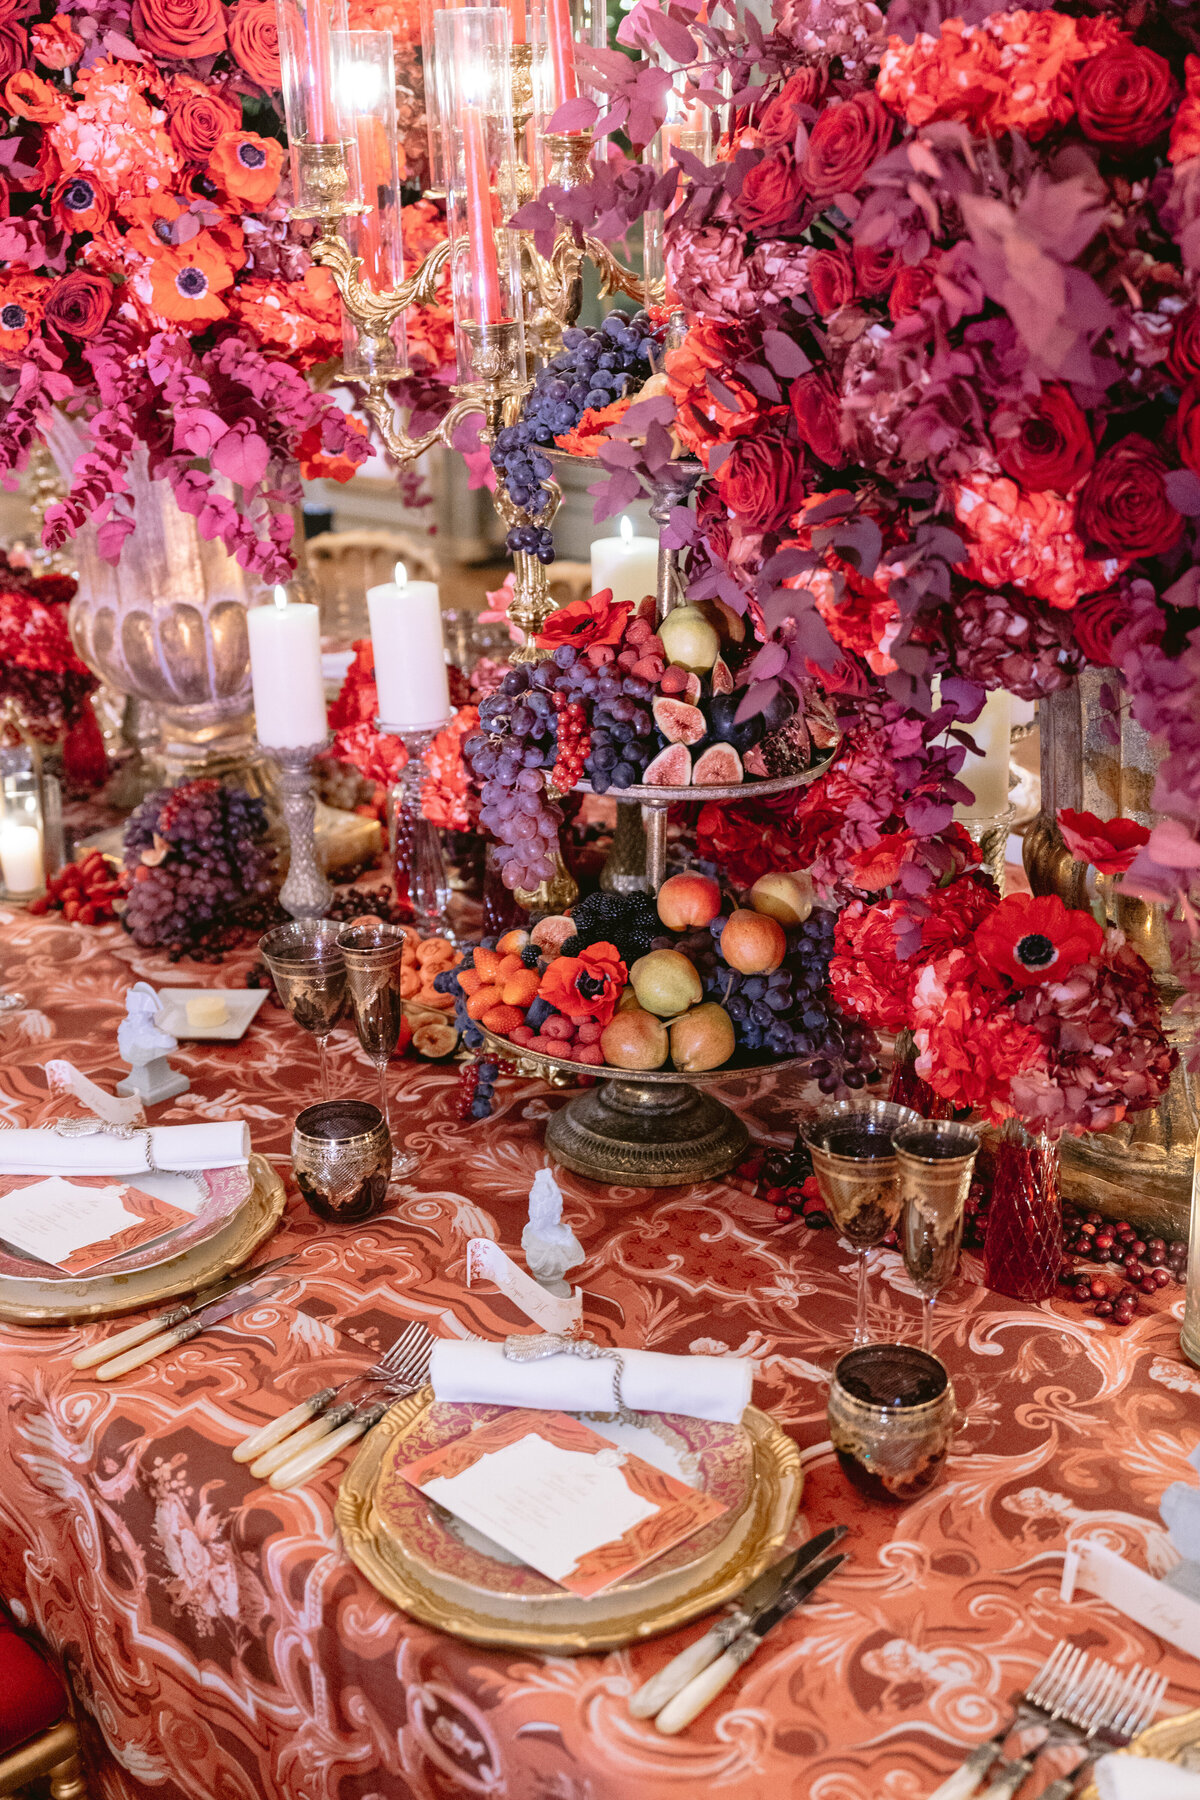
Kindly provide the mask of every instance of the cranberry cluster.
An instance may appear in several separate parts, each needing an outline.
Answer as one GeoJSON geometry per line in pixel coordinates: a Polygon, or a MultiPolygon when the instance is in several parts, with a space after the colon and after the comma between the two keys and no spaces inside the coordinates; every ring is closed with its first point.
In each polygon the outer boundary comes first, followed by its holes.
{"type": "Polygon", "coordinates": [[[1139,1306],[1139,1296],[1150,1297],[1171,1284],[1185,1279],[1188,1247],[1184,1240],[1144,1239],[1129,1221],[1109,1221],[1096,1211],[1085,1212],[1066,1204],[1063,1211],[1064,1249],[1068,1256],[1081,1257],[1093,1264],[1115,1264],[1125,1279],[1116,1285],[1086,1267],[1065,1261],[1057,1279],[1077,1300],[1089,1306],[1094,1315],[1122,1326],[1131,1323],[1139,1306]]]}
{"type": "Polygon", "coordinates": [[[811,1175],[807,1157],[803,1152],[769,1149],[754,1152],[736,1167],[736,1176],[750,1187],[755,1197],[763,1200],[773,1207],[776,1220],[782,1224],[800,1221],[812,1230],[829,1226],[829,1218],[811,1175]]]}
{"type": "Polygon", "coordinates": [[[569,793],[582,777],[591,742],[585,707],[578,702],[568,701],[562,692],[554,692],[554,705],[558,716],[557,753],[551,776],[551,785],[561,794],[569,793]]]}

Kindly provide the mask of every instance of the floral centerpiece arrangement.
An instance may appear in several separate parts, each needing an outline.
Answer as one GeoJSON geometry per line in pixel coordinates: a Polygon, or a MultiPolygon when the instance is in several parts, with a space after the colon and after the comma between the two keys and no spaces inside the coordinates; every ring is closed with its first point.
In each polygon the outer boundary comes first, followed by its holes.
{"type": "Polygon", "coordinates": [[[36,576],[13,565],[0,552],[0,744],[63,744],[65,774],[80,786],[94,786],[104,780],[107,766],[103,742],[90,700],[99,683],[73,649],[67,627],[67,605],[76,588],[73,579],[59,575],[36,576]]]}
{"type": "MultiPolygon", "coordinates": [[[[134,523],[126,478],[133,459],[145,452],[150,477],[169,481],[178,505],[264,583],[285,580],[294,566],[292,509],[300,497],[298,470],[347,480],[369,455],[366,428],[305,377],[341,354],[340,308],[330,275],[309,261],[302,227],[289,222],[274,1],[75,0],[59,9],[35,3],[7,9],[0,32],[0,472],[19,470],[56,407],[87,428],[85,452],[76,459],[68,495],[46,513],[46,543],[55,547],[88,520],[97,526],[101,553],[114,561],[134,523]]],[[[433,382],[446,358],[438,321],[431,323],[416,364],[420,378],[433,382]]],[[[413,227],[426,238],[442,229],[434,208],[413,227]]]]}
{"type": "MultiPolygon", "coordinates": [[[[720,106],[718,152],[710,167],[676,150],[683,177],[664,229],[669,287],[686,314],[686,339],[665,357],[666,394],[634,399],[596,447],[618,505],[681,446],[705,467],[694,516],[676,508],[668,530],[690,546],[690,602],[718,601],[750,624],[756,646],[738,675],[742,719],[815,681],[837,713],[843,740],[830,770],[789,805],[702,814],[701,850],[758,856],[765,836],[813,866],[826,893],[840,901],[892,891],[902,910],[955,871],[964,734],[991,688],[1035,699],[1065,686],[1085,663],[1120,666],[1134,716],[1168,746],[1153,804],[1173,816],[1140,847],[1125,879],[1180,905],[1200,863],[1200,558],[1200,29],[1190,11],[1161,1],[1100,11],[1071,0],[1038,11],[975,0],[957,9],[941,0],[776,0],[768,26],[686,0],[638,0],[620,29],[627,45],[668,47],[695,103],[720,106]]],[[[544,247],[559,224],[617,234],[664,197],[650,169],[611,147],[588,189],[546,190],[520,216],[544,247]]],[[[627,133],[636,151],[663,125],[668,94],[660,68],[598,52],[588,78],[605,98],[572,102],[556,123],[627,133]]]]}

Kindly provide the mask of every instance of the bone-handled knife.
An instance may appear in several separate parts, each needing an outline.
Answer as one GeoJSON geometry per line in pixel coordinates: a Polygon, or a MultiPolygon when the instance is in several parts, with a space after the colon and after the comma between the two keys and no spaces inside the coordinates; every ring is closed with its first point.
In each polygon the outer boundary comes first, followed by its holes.
{"type": "Polygon", "coordinates": [[[710,1665],[775,1602],[794,1577],[825,1553],[846,1534],[846,1526],[832,1526],[771,1566],[739,1595],[737,1609],[716,1624],[643,1685],[630,1701],[629,1710],[633,1718],[652,1718],[699,1673],[710,1665]]]}
{"type": "Polygon", "coordinates": [[[742,1665],[754,1655],[766,1635],[814,1592],[847,1558],[841,1553],[824,1561],[795,1578],[773,1605],[731,1644],[716,1661],[694,1678],[659,1714],[655,1721],[656,1729],[666,1735],[675,1735],[689,1724],[720,1694],[742,1665]]]}
{"type": "Polygon", "coordinates": [[[90,1345],[72,1357],[72,1368],[83,1370],[104,1362],[193,1317],[204,1308],[228,1293],[249,1285],[278,1268],[295,1260],[293,1251],[253,1268],[239,1270],[207,1286],[189,1300],[165,1312],[156,1314],[140,1323],[90,1345]]]}
{"type": "Polygon", "coordinates": [[[311,1445],[322,1441],[334,1430],[350,1421],[364,1402],[361,1396],[358,1400],[345,1402],[315,1418],[287,1437],[260,1454],[250,1466],[250,1474],[257,1479],[265,1479],[311,1445]]]}
{"type": "Polygon", "coordinates": [[[394,1394],[382,1401],[374,1402],[360,1410],[349,1420],[326,1432],[317,1442],[311,1443],[276,1469],[269,1478],[269,1485],[276,1490],[298,1486],[325,1464],[337,1456],[348,1446],[367,1433],[385,1414],[398,1396],[394,1394]]]}
{"type": "Polygon", "coordinates": [[[160,1356],[168,1353],[202,1332],[250,1306],[267,1302],[290,1285],[287,1277],[260,1291],[250,1288],[240,1290],[214,1306],[205,1307],[200,1313],[126,1352],[98,1366],[95,1372],[98,1379],[108,1381],[129,1373],[160,1356]]]}
{"type": "Polygon", "coordinates": [[[1000,1754],[1007,1734],[1002,1733],[980,1745],[967,1756],[959,1767],[938,1786],[928,1800],[971,1800],[984,1776],[1000,1754]]]}
{"type": "Polygon", "coordinates": [[[274,1448],[308,1422],[324,1411],[339,1391],[339,1387],[326,1387],[278,1417],[270,1420],[239,1443],[231,1452],[234,1462],[253,1463],[266,1452],[274,1448]]]}

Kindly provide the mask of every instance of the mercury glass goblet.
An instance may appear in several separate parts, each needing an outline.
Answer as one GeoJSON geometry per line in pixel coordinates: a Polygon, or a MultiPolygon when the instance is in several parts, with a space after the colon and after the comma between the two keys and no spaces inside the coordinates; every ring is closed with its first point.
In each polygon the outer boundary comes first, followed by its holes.
{"type": "Polygon", "coordinates": [[[869,1498],[901,1505],[918,1497],[935,1483],[945,1462],[959,1421],[953,1388],[943,1364],[935,1357],[908,1344],[869,1344],[843,1354],[835,1370],[828,1407],[830,1435],[839,1464],[852,1483],[869,1498]]]}
{"type": "MultiPolygon", "coordinates": [[[[400,984],[406,933],[401,926],[366,920],[343,927],[337,941],[345,959],[349,995],[359,1041],[367,1056],[375,1063],[379,1081],[379,1106],[390,1136],[391,1132],[390,1111],[387,1086],[387,1065],[397,1047],[403,1016],[400,984]]],[[[393,1156],[393,1172],[402,1176],[415,1172],[419,1158],[408,1152],[393,1156]]]]}
{"type": "Polygon", "coordinates": [[[956,1270],[961,1242],[964,1211],[979,1141],[976,1131],[968,1125],[947,1121],[923,1121],[898,1128],[894,1135],[903,1211],[902,1246],[906,1270],[921,1293],[923,1305],[922,1348],[931,1352],[933,1308],[939,1292],[956,1270]]]}
{"type": "Polygon", "coordinates": [[[869,1343],[868,1319],[867,1251],[897,1226],[901,1208],[899,1172],[892,1134],[901,1126],[922,1122],[918,1113],[892,1102],[862,1098],[833,1104],[800,1130],[810,1154],[819,1189],[836,1228],[857,1257],[856,1311],[853,1344],[869,1343]]]}
{"type": "Polygon", "coordinates": [[[378,1107],[357,1100],[332,1100],[308,1107],[296,1117],[292,1139],[293,1170],[303,1198],[317,1215],[335,1222],[357,1222],[377,1214],[385,1204],[392,1163],[390,1136],[378,1107]]]}
{"type": "Polygon", "coordinates": [[[322,1098],[332,1099],[327,1045],[328,1039],[346,1003],[347,975],[345,959],[337,941],[341,926],[335,922],[320,920],[298,920],[272,929],[260,939],[259,950],[271,972],[279,998],[297,1024],[316,1038],[319,1052],[322,1098]]]}

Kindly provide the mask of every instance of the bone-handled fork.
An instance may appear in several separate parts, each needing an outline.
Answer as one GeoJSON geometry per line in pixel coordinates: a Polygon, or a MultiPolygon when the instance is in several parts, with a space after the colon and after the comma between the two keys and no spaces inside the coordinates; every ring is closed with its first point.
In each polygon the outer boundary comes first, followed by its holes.
{"type": "Polygon", "coordinates": [[[231,1452],[235,1461],[252,1463],[251,1473],[260,1478],[267,1475],[306,1444],[324,1435],[332,1426],[333,1413],[341,1414],[337,1424],[353,1415],[357,1402],[328,1411],[337,1395],[348,1387],[366,1380],[404,1380],[423,1366],[427,1370],[434,1339],[427,1326],[413,1321],[379,1361],[367,1370],[358,1372],[336,1386],[324,1388],[251,1434],[231,1452]]]}
{"type": "Polygon", "coordinates": [[[1085,1756],[1068,1777],[1057,1780],[1044,1790],[1042,1800],[1067,1800],[1079,1792],[1080,1779],[1089,1774],[1095,1758],[1108,1749],[1121,1748],[1152,1722],[1168,1685],[1167,1677],[1154,1675],[1139,1665],[1125,1675],[1105,1666],[1107,1679],[1088,1707],[1072,1720],[1085,1734],[1085,1756]]]}

